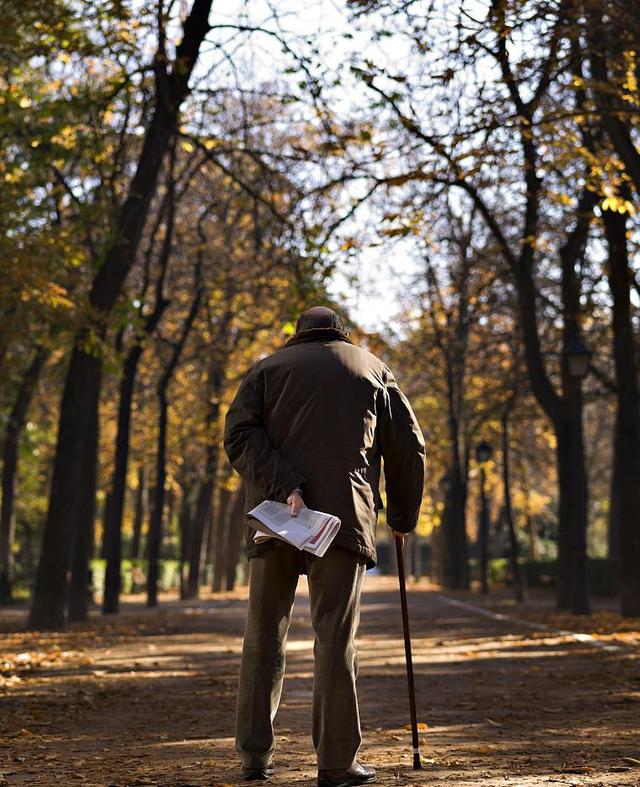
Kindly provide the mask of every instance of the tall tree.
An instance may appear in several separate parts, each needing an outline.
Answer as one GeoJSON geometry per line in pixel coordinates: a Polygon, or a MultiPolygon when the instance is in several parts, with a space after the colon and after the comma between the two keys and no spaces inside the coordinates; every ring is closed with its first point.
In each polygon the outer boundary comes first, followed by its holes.
{"type": "Polygon", "coordinates": [[[28,410],[39,378],[49,350],[43,347],[36,347],[32,359],[19,384],[15,399],[8,418],[2,446],[2,475],[1,480],[2,498],[0,510],[0,604],[10,602],[12,598],[12,557],[15,527],[14,512],[15,486],[18,468],[18,451],[20,435],[24,426],[28,410]]]}
{"type": "Polygon", "coordinates": [[[168,397],[169,387],[201,305],[203,294],[202,273],[204,250],[201,246],[197,256],[194,275],[193,294],[189,310],[180,328],[176,340],[172,343],[170,355],[158,382],[157,391],[159,410],[156,455],[156,477],[151,499],[151,513],[149,522],[148,545],[147,603],[151,607],[157,605],[157,599],[159,575],[159,562],[162,542],[166,484],[166,454],[169,404],[168,397]]]}
{"type": "MultiPolygon", "coordinates": [[[[189,91],[189,82],[203,41],[209,29],[210,0],[195,0],[183,26],[183,34],[172,61],[167,54],[164,3],[160,0],[158,7],[158,43],[154,60],[155,89],[153,113],[145,133],[135,173],[118,217],[112,241],[92,282],[89,297],[89,320],[76,336],[63,393],[49,505],[29,622],[31,629],[58,628],[63,627],[68,565],[72,544],[93,526],[96,479],[96,456],[98,436],[98,407],[101,387],[102,359],[95,338],[104,336],[107,321],[135,258],[160,169],[172,134],[177,126],[180,107],[189,91]]],[[[80,606],[78,617],[86,614],[85,606],[80,606]]]]}
{"type": "MultiPolygon", "coordinates": [[[[428,87],[441,93],[431,101],[454,104],[449,128],[435,128],[443,117],[418,111],[416,101],[424,84],[419,78],[418,96],[411,94],[416,83],[406,74],[389,76],[403,88],[381,86],[388,74],[369,64],[357,73],[391,113],[394,125],[422,151],[411,154],[410,166],[386,181],[395,187],[411,182],[444,185],[464,193],[484,220],[516,291],[516,304],[530,386],[556,433],[556,463],[559,486],[559,559],[558,606],[581,614],[590,611],[586,567],[587,493],[582,419],[583,413],[582,385],[570,372],[566,353],[579,334],[581,323],[579,263],[582,259],[597,198],[585,173],[572,164],[578,187],[565,181],[562,187],[573,190],[565,211],[551,210],[548,202],[550,187],[543,178],[556,178],[556,169],[544,161],[543,149],[554,143],[543,120],[547,112],[555,112],[555,81],[567,68],[567,45],[572,29],[566,18],[564,1],[543,24],[526,14],[522,4],[492,0],[486,18],[475,18],[462,3],[449,10],[458,20],[458,34],[453,40],[445,35],[438,53],[465,68],[486,68],[491,77],[479,76],[478,70],[465,84],[453,68],[432,75],[428,87]],[[556,263],[561,273],[561,305],[560,369],[552,369],[545,355],[541,325],[540,268],[544,260],[539,248],[549,243],[546,219],[552,217],[570,230],[563,237],[557,233],[554,238],[556,263]],[[536,37],[538,53],[532,59],[511,45],[511,39],[527,33],[536,37]],[[504,164],[490,170],[486,161],[500,151],[504,164]],[[502,190],[510,196],[507,205],[502,190]]],[[[388,13],[404,15],[418,50],[433,62],[427,37],[432,17],[416,18],[405,8],[388,13]]]]}
{"type": "Polygon", "coordinates": [[[640,617],[640,527],[638,520],[640,501],[640,385],[638,375],[638,342],[633,330],[630,295],[632,273],[629,259],[627,235],[627,215],[614,209],[605,209],[602,213],[608,250],[607,272],[613,303],[614,354],[617,386],[617,408],[615,428],[615,475],[620,555],[620,575],[621,611],[624,616],[640,617]]]}
{"type": "Polygon", "coordinates": [[[591,77],[588,87],[599,113],[588,122],[590,129],[583,132],[588,153],[603,163],[603,189],[607,195],[602,203],[602,218],[608,251],[606,270],[612,299],[613,354],[615,363],[617,408],[615,426],[609,541],[611,556],[619,558],[621,605],[622,615],[640,617],[640,527],[637,522],[640,499],[640,387],[638,380],[638,338],[634,329],[631,296],[634,279],[628,248],[628,220],[632,205],[632,190],[635,190],[636,204],[640,204],[640,152],[635,143],[637,123],[634,116],[640,103],[638,44],[640,37],[640,13],[634,4],[631,8],[617,0],[589,0],[585,4],[584,30],[591,77]],[[623,171],[622,177],[610,161],[612,151],[616,154],[623,171]],[[597,146],[604,135],[609,144],[597,146]]]}
{"type": "Polygon", "coordinates": [[[103,599],[103,614],[117,612],[119,607],[121,560],[122,524],[129,452],[131,411],[138,365],[144,350],[144,340],[153,334],[170,302],[165,296],[165,281],[171,252],[175,217],[175,184],[174,180],[175,146],[172,152],[167,185],[165,227],[158,262],[159,271],[155,282],[153,307],[143,317],[149,279],[155,238],[165,206],[160,210],[147,251],[139,311],[142,321],[142,327],[128,351],[124,361],[120,383],[117,432],[113,475],[105,509],[104,554],[106,561],[105,583],[103,599]]]}

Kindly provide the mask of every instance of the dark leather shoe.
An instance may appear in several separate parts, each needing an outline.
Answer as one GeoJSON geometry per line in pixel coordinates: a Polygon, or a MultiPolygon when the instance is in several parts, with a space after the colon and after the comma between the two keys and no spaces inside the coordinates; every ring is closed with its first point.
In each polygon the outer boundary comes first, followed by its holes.
{"type": "Polygon", "coordinates": [[[273,765],[270,764],[264,768],[243,768],[242,775],[243,781],[266,780],[274,774],[274,770],[273,765]]]}
{"type": "Polygon", "coordinates": [[[357,785],[367,784],[376,781],[376,773],[374,768],[356,763],[348,769],[344,770],[339,770],[319,769],[318,774],[318,787],[353,787],[357,785]]]}

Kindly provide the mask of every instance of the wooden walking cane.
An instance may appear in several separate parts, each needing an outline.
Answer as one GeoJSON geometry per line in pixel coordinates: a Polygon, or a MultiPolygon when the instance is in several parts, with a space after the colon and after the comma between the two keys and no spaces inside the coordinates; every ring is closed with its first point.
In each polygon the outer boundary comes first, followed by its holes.
{"type": "Polygon", "coordinates": [[[420,751],[418,733],[414,682],[407,601],[406,586],[403,556],[403,538],[399,536],[394,536],[397,560],[401,602],[404,636],[407,675],[409,694],[413,751],[413,769],[421,769],[420,751]]]}

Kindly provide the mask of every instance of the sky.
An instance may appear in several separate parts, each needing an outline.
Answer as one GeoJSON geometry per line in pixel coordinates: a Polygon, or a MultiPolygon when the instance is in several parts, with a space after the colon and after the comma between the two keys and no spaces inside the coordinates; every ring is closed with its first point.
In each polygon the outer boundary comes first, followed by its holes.
{"type": "MultiPolygon", "coordinates": [[[[249,24],[262,23],[273,29],[272,7],[276,8],[282,27],[293,39],[297,36],[309,37],[320,49],[321,57],[329,68],[338,68],[355,49],[361,57],[366,57],[371,46],[367,29],[358,31],[349,19],[346,4],[340,0],[276,0],[271,3],[267,0],[227,0],[213,4],[212,24],[236,24],[243,14],[249,24]],[[343,38],[346,31],[352,38],[343,38]]],[[[352,320],[366,330],[395,329],[401,308],[400,299],[416,273],[416,268],[407,248],[397,243],[392,250],[385,247],[363,247],[353,262],[346,261],[338,265],[328,287],[330,295],[340,305],[346,308],[352,320]]],[[[283,75],[285,68],[292,63],[272,38],[259,34],[247,39],[241,57],[250,64],[257,80],[283,75]]],[[[343,84],[333,98],[341,104],[341,111],[348,113],[352,104],[357,105],[356,84],[343,84]]],[[[383,42],[375,46],[376,62],[384,62],[385,58],[397,65],[401,56],[407,56],[409,52],[399,53],[397,41],[393,45],[393,50],[383,42]]],[[[354,232],[368,227],[379,214],[367,208],[366,204],[359,209],[353,224],[354,232]]],[[[204,52],[203,67],[214,57],[214,52],[204,52]]]]}

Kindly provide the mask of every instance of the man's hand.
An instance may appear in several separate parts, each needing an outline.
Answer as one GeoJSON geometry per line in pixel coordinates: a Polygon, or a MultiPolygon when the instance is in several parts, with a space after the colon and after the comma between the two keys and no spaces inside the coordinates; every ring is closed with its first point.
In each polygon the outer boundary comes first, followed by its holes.
{"type": "Polygon", "coordinates": [[[291,517],[297,517],[301,509],[305,507],[304,501],[302,497],[301,490],[296,489],[289,495],[287,499],[287,503],[291,508],[291,517]]]}

